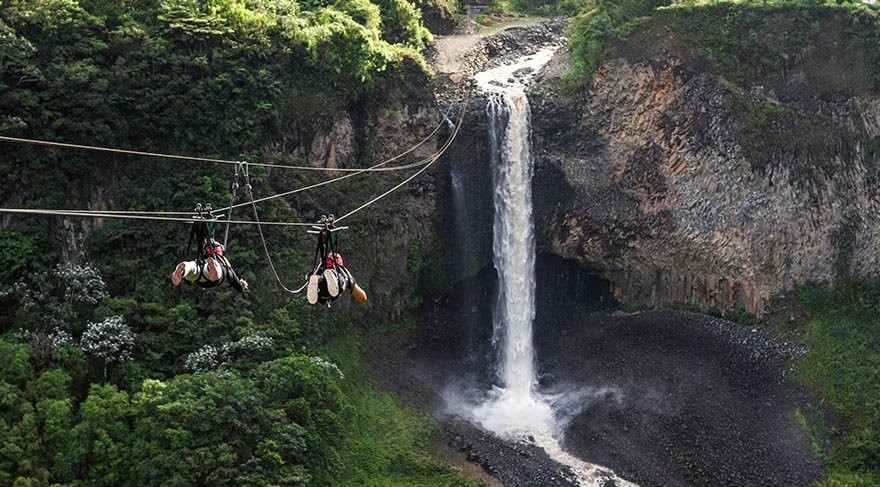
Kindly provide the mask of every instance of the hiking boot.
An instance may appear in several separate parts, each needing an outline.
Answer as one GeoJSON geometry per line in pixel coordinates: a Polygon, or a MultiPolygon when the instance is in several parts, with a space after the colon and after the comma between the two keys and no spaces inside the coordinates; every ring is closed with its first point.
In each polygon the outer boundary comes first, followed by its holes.
{"type": "Polygon", "coordinates": [[[186,271],[186,267],[185,263],[181,262],[174,271],[171,276],[171,281],[175,287],[179,285],[182,281],[184,277],[186,271]]]}
{"type": "Polygon", "coordinates": [[[318,299],[318,290],[320,277],[314,274],[309,277],[307,288],[307,299],[309,303],[313,305],[317,303],[318,299]]]}
{"type": "Polygon", "coordinates": [[[338,297],[340,292],[337,274],[333,269],[326,269],[323,274],[324,278],[326,282],[328,294],[333,298],[338,297]]]}

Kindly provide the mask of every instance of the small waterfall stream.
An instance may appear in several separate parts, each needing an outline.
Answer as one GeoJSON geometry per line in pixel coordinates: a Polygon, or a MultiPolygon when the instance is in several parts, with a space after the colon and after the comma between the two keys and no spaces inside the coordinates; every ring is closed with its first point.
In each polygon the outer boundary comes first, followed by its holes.
{"type": "Polygon", "coordinates": [[[484,401],[465,412],[474,422],[504,438],[521,441],[529,437],[557,461],[570,467],[582,486],[599,486],[612,478],[619,487],[634,485],[615,476],[611,471],[582,461],[565,452],[561,446],[564,419],[558,416],[553,404],[577,402],[583,391],[574,391],[570,394],[554,395],[542,394],[538,385],[532,327],[535,314],[535,243],[531,188],[533,172],[533,162],[530,145],[531,132],[529,104],[525,88],[534,74],[550,60],[556,48],[549,47],[505,65],[475,75],[478,86],[489,95],[487,109],[494,194],[493,248],[495,265],[499,281],[493,320],[493,344],[497,352],[497,382],[484,401]]]}
{"type": "Polygon", "coordinates": [[[466,200],[464,179],[458,166],[453,162],[449,168],[450,177],[453,212],[455,233],[459,248],[455,249],[460,261],[458,265],[467,270],[469,262],[467,252],[471,244],[470,238],[468,210],[466,200]]]}

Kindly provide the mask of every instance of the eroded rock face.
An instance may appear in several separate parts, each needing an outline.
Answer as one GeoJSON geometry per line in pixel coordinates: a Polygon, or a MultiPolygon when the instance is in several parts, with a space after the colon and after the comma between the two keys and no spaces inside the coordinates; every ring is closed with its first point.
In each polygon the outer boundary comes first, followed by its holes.
{"type": "Polygon", "coordinates": [[[614,283],[616,297],[625,302],[661,305],[679,301],[726,309],[740,307],[759,313],[770,296],[805,281],[828,281],[844,271],[862,275],[877,273],[879,264],[873,244],[879,229],[875,155],[868,149],[880,130],[880,97],[870,95],[832,100],[790,100],[782,102],[761,96],[761,86],[743,94],[713,75],[687,53],[673,51],[618,55],[601,65],[590,84],[573,95],[565,95],[557,75],[567,64],[566,54],[560,54],[532,95],[533,130],[536,171],[534,182],[537,233],[540,249],[582,262],[614,283]],[[743,96],[757,103],[785,103],[768,108],[791,113],[787,125],[773,127],[785,141],[786,150],[760,140],[758,162],[741,108],[743,96]],[[806,137],[821,137],[820,151],[811,150],[817,143],[807,144],[806,137]],[[791,137],[805,137],[803,150],[792,144],[791,137]]]}

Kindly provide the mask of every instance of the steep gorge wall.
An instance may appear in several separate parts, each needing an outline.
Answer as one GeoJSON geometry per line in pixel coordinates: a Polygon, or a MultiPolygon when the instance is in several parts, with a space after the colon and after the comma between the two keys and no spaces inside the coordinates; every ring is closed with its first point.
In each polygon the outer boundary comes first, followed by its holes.
{"type": "Polygon", "coordinates": [[[741,307],[759,313],[771,297],[805,281],[829,281],[842,274],[873,275],[880,269],[875,247],[879,230],[877,172],[880,159],[875,149],[880,131],[880,96],[867,90],[853,95],[812,93],[802,77],[792,76],[792,84],[800,82],[798,97],[788,97],[757,84],[744,91],[712,73],[698,54],[664,26],[650,23],[597,69],[590,83],[572,95],[563,90],[559,76],[567,67],[566,53],[560,54],[532,97],[536,173],[534,181],[539,248],[575,260],[613,282],[615,295],[624,302],[662,305],[680,301],[726,309],[741,307]],[[785,113],[755,130],[754,118],[765,114],[785,113]]]}

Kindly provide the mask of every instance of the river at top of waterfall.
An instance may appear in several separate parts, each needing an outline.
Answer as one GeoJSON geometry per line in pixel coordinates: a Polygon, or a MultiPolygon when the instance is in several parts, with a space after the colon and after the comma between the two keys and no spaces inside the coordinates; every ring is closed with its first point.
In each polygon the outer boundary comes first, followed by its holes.
{"type": "Polygon", "coordinates": [[[549,46],[542,49],[533,54],[521,57],[485,71],[475,74],[474,78],[479,88],[486,93],[524,93],[542,67],[548,63],[560,46],[549,46]]]}

